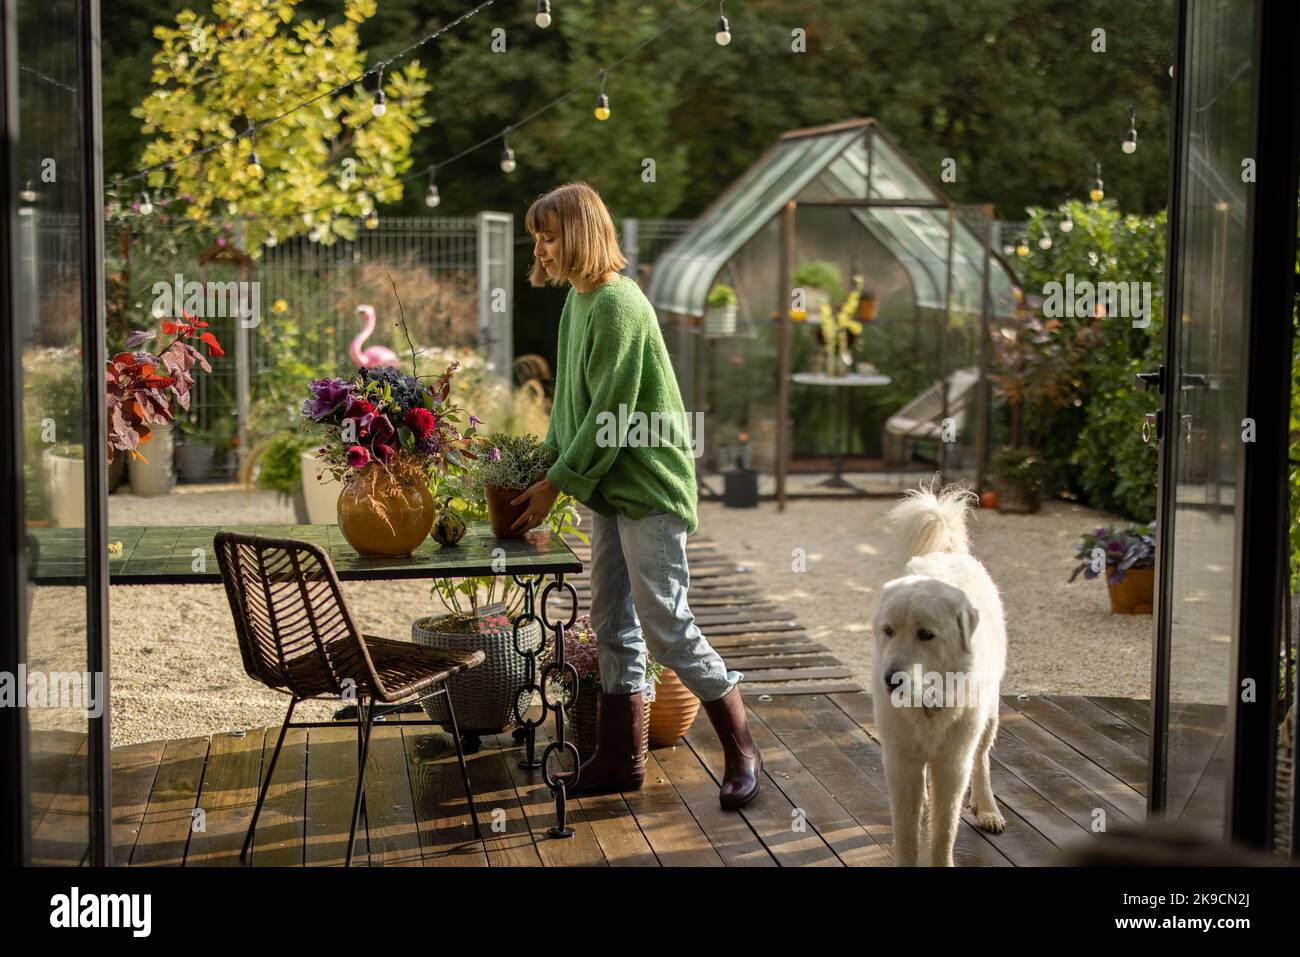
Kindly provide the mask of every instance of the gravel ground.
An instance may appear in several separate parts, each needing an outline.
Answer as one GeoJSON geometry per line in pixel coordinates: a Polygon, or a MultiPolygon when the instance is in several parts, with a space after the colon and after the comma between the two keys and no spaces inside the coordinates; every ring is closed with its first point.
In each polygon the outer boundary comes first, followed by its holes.
{"type": "MultiPolygon", "coordinates": [[[[1067,502],[1048,502],[1037,515],[977,511],[972,524],[972,548],[998,584],[1007,618],[1009,644],[1008,671],[1002,687],[1006,692],[1080,694],[1144,698],[1148,696],[1153,617],[1111,614],[1105,585],[1100,580],[1067,582],[1075,564],[1074,546],[1082,532],[1118,519],[1067,502]]],[[[894,498],[839,501],[789,500],[783,512],[767,501],[756,510],[729,509],[712,502],[701,505],[700,530],[740,565],[751,568],[756,583],[772,600],[787,606],[806,627],[811,638],[827,646],[866,688],[871,685],[872,638],[869,625],[881,585],[901,572],[880,522],[894,498]],[[793,549],[806,550],[806,572],[793,571],[793,549]]]]}
{"type": "MultiPolygon", "coordinates": [[[[1057,501],[1033,517],[979,512],[973,527],[973,546],[1001,588],[1011,640],[1005,691],[1147,697],[1152,617],[1111,615],[1104,586],[1096,580],[1065,584],[1073,565],[1073,544],[1081,531],[1112,520],[1109,516],[1057,501]]],[[[224,592],[220,586],[130,586],[111,589],[113,730],[114,745],[280,723],[288,699],[259,686],[243,672],[224,592]]],[[[865,686],[870,684],[871,640],[868,625],[880,585],[898,574],[879,524],[890,499],[845,501],[792,500],[783,513],[767,501],[756,510],[727,509],[716,503],[701,504],[699,532],[752,572],[756,584],[797,615],[813,639],[829,647],[865,686]],[[792,572],[792,548],[806,549],[806,573],[792,572]]],[[[266,492],[247,493],[231,486],[183,486],[162,500],[112,495],[109,512],[113,524],[293,521],[291,505],[266,492]]],[[[424,584],[406,582],[343,584],[353,614],[368,632],[408,637],[411,619],[440,609],[424,584]]],[[[64,642],[71,661],[84,630],[79,591],[46,587],[36,592],[32,625],[49,637],[32,641],[54,663],[64,642]]],[[[329,717],[334,705],[313,703],[298,710],[303,719],[329,717]]]]}

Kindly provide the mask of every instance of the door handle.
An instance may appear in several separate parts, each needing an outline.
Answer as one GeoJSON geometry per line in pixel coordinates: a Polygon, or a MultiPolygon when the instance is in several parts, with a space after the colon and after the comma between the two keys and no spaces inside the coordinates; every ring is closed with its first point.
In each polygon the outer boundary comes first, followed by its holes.
{"type": "Polygon", "coordinates": [[[1163,364],[1157,371],[1137,373],[1136,378],[1145,390],[1149,391],[1154,385],[1159,392],[1163,393],[1164,381],[1163,373],[1164,369],[1163,364]]]}
{"type": "Polygon", "coordinates": [[[1150,444],[1154,432],[1154,437],[1157,442],[1163,437],[1163,416],[1161,411],[1145,413],[1142,428],[1142,437],[1144,444],[1150,444]]]}

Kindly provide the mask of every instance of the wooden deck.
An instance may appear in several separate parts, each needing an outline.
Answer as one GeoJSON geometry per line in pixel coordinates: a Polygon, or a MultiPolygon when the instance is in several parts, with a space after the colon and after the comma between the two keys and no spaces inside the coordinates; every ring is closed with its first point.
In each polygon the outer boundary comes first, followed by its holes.
{"type": "MultiPolygon", "coordinates": [[[[887,866],[894,862],[888,802],[868,696],[864,692],[747,697],[753,732],[764,753],[765,777],[759,798],[739,812],[723,812],[716,801],[723,754],[703,713],[679,745],[652,750],[642,791],[571,801],[572,839],[548,838],[555,807],[539,773],[518,768],[519,746],[508,733],[491,736],[468,761],[484,836],[473,839],[449,738],[436,730],[392,726],[375,730],[367,781],[368,829],[359,843],[357,864],[439,866],[887,866]]],[[[1108,698],[1006,696],[993,765],[994,788],[1009,825],[1001,836],[981,832],[966,813],[954,853],[958,865],[1019,866],[1051,863],[1058,848],[1089,838],[1099,808],[1111,822],[1140,820],[1145,816],[1146,702],[1108,698]]],[[[119,865],[234,866],[278,728],[133,745],[114,749],[114,841],[119,865]],[[204,813],[204,830],[191,829],[197,808],[204,813]]],[[[343,862],[356,769],[355,725],[290,731],[259,826],[253,857],[258,865],[339,865],[343,862]]]]}

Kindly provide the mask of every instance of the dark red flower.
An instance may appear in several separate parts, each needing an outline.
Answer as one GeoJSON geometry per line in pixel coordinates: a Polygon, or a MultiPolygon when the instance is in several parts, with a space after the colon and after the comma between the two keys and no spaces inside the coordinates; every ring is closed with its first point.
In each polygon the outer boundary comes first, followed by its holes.
{"type": "Polygon", "coordinates": [[[406,426],[410,428],[417,440],[428,440],[433,434],[436,429],[436,420],[432,412],[424,408],[415,408],[408,411],[405,415],[403,421],[406,426]]]}

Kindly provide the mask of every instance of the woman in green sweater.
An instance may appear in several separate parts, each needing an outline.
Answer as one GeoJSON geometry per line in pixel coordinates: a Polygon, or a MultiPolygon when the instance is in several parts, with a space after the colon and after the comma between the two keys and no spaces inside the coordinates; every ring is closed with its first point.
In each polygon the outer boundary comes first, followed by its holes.
{"type": "Polygon", "coordinates": [[[570,284],[560,322],[555,393],[546,443],[559,454],[547,475],[515,500],[529,505],[515,526],[530,529],[544,521],[561,490],[592,508],[591,609],[603,693],[596,751],[582,763],[575,784],[571,774],[560,774],[571,797],[640,789],[645,774],[642,750],[647,642],[659,662],[672,669],[701,702],[724,748],[725,766],[719,801],[724,808],[738,808],[757,795],[763,762],[748,726],[739,684],[744,674],[729,670],[701,633],[688,606],[687,535],[698,527],[694,459],[699,453],[699,428],[692,432],[654,310],[634,280],[618,273],[625,265],[609,213],[598,194],[585,183],[568,183],[543,194],[527,211],[526,226],[535,243],[531,285],[570,284]]]}

